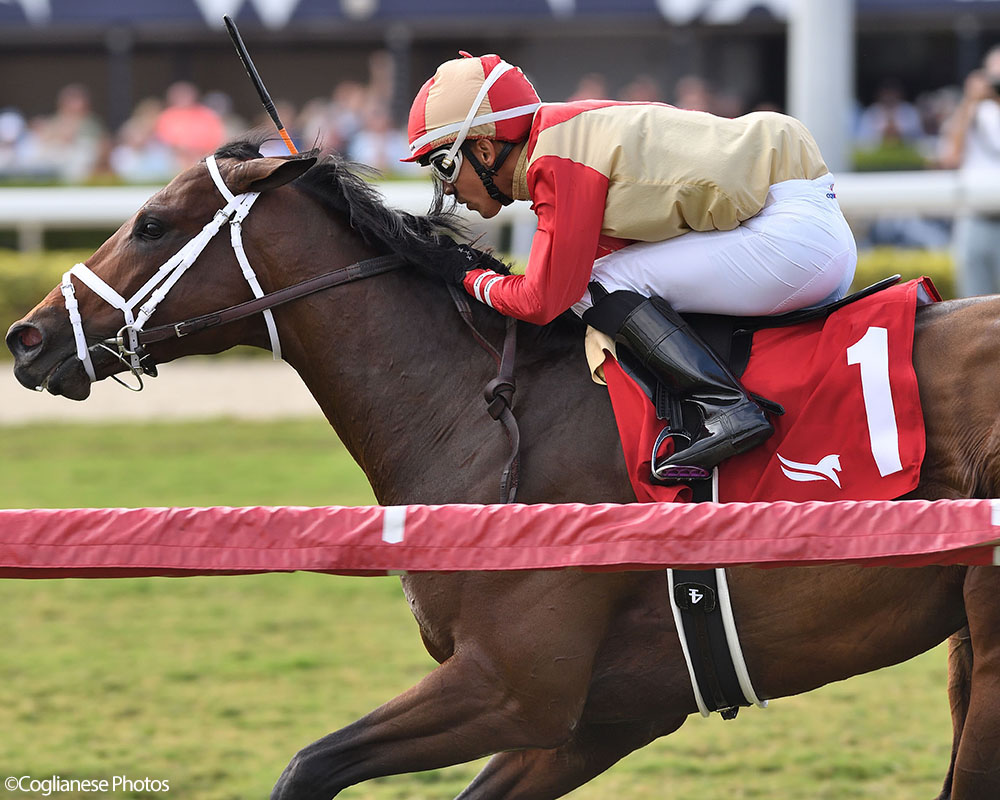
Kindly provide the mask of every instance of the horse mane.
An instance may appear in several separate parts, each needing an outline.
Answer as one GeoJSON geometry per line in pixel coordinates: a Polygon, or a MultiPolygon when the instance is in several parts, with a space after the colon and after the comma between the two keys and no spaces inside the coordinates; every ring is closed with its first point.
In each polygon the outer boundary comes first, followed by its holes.
{"type": "MultiPolygon", "coordinates": [[[[369,180],[379,174],[373,168],[347,160],[338,152],[327,152],[321,156],[314,166],[293,183],[296,188],[309,194],[323,206],[345,216],[351,229],[360,236],[364,243],[381,254],[395,254],[428,274],[434,275],[433,262],[441,247],[440,237],[445,234],[464,240],[466,231],[460,217],[453,210],[441,210],[420,216],[393,209],[386,205],[382,196],[369,180]]],[[[269,138],[263,134],[226,144],[215,153],[217,158],[233,158],[247,160],[261,156],[260,148],[269,138]]],[[[302,158],[320,155],[316,149],[301,154],[302,158]]]]}
{"type": "MultiPolygon", "coordinates": [[[[294,182],[292,186],[310,195],[324,207],[333,210],[346,218],[351,228],[367,245],[381,254],[394,254],[416,267],[424,276],[440,279],[434,265],[440,255],[442,235],[466,240],[467,230],[460,216],[451,208],[442,208],[440,203],[435,203],[431,211],[423,215],[411,214],[386,206],[382,194],[367,180],[378,175],[378,171],[368,166],[347,160],[340,153],[333,151],[322,154],[317,163],[294,182]]],[[[215,152],[216,157],[248,160],[261,157],[261,146],[274,138],[267,133],[258,133],[224,145],[215,152]]],[[[584,328],[576,316],[567,312],[548,325],[536,329],[546,340],[557,331],[570,331],[578,344],[584,328]]],[[[314,149],[300,154],[302,158],[321,155],[314,149]]]]}

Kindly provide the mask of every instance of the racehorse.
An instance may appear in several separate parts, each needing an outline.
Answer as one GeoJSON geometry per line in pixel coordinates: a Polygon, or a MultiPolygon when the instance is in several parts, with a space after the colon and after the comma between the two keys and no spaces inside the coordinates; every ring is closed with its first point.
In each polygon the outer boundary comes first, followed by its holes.
{"type": "MultiPolygon", "coordinates": [[[[376,776],[438,768],[495,754],[460,798],[555,798],[590,780],[632,751],[678,729],[697,708],[670,611],[666,581],[656,572],[513,571],[405,574],[402,584],[427,649],[440,665],[415,686],[356,722],[307,746],[294,756],[272,790],[275,800],[320,800],[376,776]]],[[[223,147],[212,160],[231,193],[262,192],[243,223],[245,252],[265,291],[274,291],[332,268],[395,252],[411,264],[300,299],[273,311],[285,359],[296,369],[384,504],[495,502],[497,477],[508,445],[482,406],[482,386],[496,371],[454,308],[444,283],[429,274],[448,215],[412,216],[391,210],[353,169],[337,157],[260,157],[255,141],[223,147]]],[[[788,696],[909,659],[951,637],[949,692],[954,726],[952,758],[940,799],[1000,797],[1000,570],[985,567],[865,568],[731,569],[728,580],[747,666],[761,699],[788,696]]],[[[545,327],[522,325],[518,343],[518,418],[522,433],[520,502],[633,502],[607,393],[589,379],[579,325],[562,318],[545,327]]],[[[914,498],[996,497],[1000,491],[1000,434],[994,378],[1000,368],[999,299],[939,303],[919,310],[914,352],[926,425],[927,453],[914,498]]],[[[185,171],[154,196],[87,261],[90,269],[126,298],[210,221],[224,202],[205,162],[185,171]]],[[[57,287],[6,335],[20,383],[79,400],[88,397],[92,380],[80,358],[63,291],[57,287]]],[[[251,297],[230,244],[216,237],[158,305],[151,321],[171,324],[251,297]]],[[[135,347],[98,346],[121,329],[123,313],[77,283],[80,326],[97,380],[127,369],[135,347]]],[[[148,355],[160,362],[244,344],[267,347],[271,339],[260,315],[149,345],[148,355]]],[[[488,308],[477,307],[473,322],[495,344],[503,337],[503,320],[488,308]]]]}

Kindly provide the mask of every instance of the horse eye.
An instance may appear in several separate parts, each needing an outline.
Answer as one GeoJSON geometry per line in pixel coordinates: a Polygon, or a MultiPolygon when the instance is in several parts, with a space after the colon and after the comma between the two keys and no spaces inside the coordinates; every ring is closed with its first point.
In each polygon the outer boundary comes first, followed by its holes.
{"type": "Polygon", "coordinates": [[[160,221],[150,218],[141,221],[137,228],[137,234],[144,239],[157,239],[163,236],[166,231],[165,227],[160,221]]]}

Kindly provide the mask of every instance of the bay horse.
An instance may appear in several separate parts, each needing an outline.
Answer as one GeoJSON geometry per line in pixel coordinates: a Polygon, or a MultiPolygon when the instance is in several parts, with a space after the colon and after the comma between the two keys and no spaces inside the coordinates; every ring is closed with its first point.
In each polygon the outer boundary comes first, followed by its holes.
{"type": "MultiPolygon", "coordinates": [[[[593,778],[632,751],[678,729],[697,708],[676,634],[663,575],[653,572],[512,571],[408,574],[400,578],[425,646],[440,665],[414,687],[355,722],[298,751],[276,782],[273,800],[324,800],[359,782],[385,775],[434,769],[494,754],[460,798],[557,798],[593,778]]],[[[243,225],[246,252],[265,292],[387,252],[403,255],[412,265],[301,299],[273,311],[285,359],[295,368],[384,504],[492,503],[508,444],[484,409],[481,390],[495,369],[455,311],[444,283],[429,274],[440,245],[434,233],[452,226],[446,213],[411,216],[387,208],[369,185],[338,157],[260,157],[258,141],[225,146],[213,160],[231,193],[262,192],[243,225]]],[[[788,696],[909,659],[951,637],[949,692],[954,726],[953,751],[940,799],[1000,798],[1000,570],[985,567],[859,568],[731,569],[729,583],[747,666],[760,698],[788,696]]],[[[520,502],[634,502],[607,393],[589,379],[579,324],[562,319],[542,328],[522,324],[518,344],[518,415],[522,440],[520,502]]],[[[919,309],[914,354],[927,431],[927,453],[916,498],[996,497],[1000,491],[1000,432],[995,382],[1000,366],[1000,298],[946,302],[919,309]]],[[[154,196],[87,261],[90,269],[126,298],[204,227],[224,202],[204,162],[182,173],[154,196]]],[[[63,295],[57,287],[7,333],[19,382],[82,401],[93,383],[78,355],[63,295]]],[[[207,244],[198,261],[156,308],[151,322],[172,323],[250,298],[232,248],[218,237],[207,244]]],[[[260,314],[220,327],[149,346],[149,354],[159,362],[244,344],[267,347],[270,339],[260,314]]],[[[79,311],[88,346],[116,335],[123,314],[78,284],[79,311]]],[[[90,348],[97,380],[126,369],[122,360],[106,349],[90,348]]],[[[503,337],[503,318],[478,306],[474,322],[494,344],[503,337]]]]}

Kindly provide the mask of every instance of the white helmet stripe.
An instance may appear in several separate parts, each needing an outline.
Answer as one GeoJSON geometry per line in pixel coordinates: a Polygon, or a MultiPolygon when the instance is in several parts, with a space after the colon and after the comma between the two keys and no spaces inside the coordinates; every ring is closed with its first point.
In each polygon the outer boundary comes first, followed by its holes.
{"type": "Polygon", "coordinates": [[[487,95],[489,90],[503,74],[515,67],[502,59],[490,72],[486,77],[477,94],[465,118],[454,142],[442,162],[445,169],[450,166],[458,150],[465,139],[483,100],[487,95]]]}
{"type": "MultiPolygon", "coordinates": [[[[475,117],[469,127],[480,125],[526,115],[532,114],[540,107],[541,103],[533,103],[475,117]]],[[[427,144],[453,132],[461,130],[464,123],[452,123],[427,132],[410,144],[411,153],[415,152],[427,144]]],[[[462,135],[461,139],[456,139],[460,146],[466,135],[462,135]]],[[[458,148],[454,148],[456,153],[458,148]]]]}

